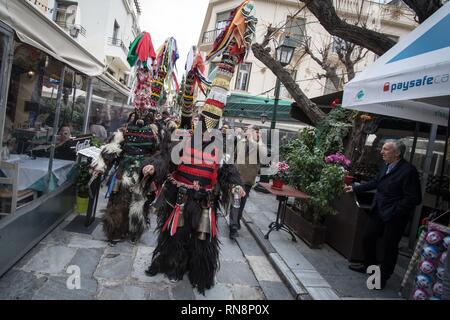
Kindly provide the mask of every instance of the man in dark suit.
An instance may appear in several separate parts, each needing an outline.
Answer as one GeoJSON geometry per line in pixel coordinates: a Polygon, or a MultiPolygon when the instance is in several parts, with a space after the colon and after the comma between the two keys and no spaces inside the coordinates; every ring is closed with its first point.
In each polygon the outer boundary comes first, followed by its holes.
{"type": "Polygon", "coordinates": [[[420,182],[418,173],[415,167],[403,159],[406,148],[402,141],[390,140],[384,144],[381,154],[386,164],[381,170],[375,179],[365,184],[349,186],[345,186],[345,192],[349,193],[352,192],[358,193],[372,190],[376,190],[372,208],[372,213],[367,224],[363,240],[364,258],[364,264],[349,265],[351,270],[358,272],[365,273],[368,267],[374,265],[378,265],[376,254],[377,252],[376,247],[378,238],[383,235],[383,250],[384,256],[381,266],[381,289],[385,287],[387,281],[393,273],[397,262],[398,252],[398,246],[407,225],[414,212],[415,207],[421,203],[422,199],[420,182]]]}

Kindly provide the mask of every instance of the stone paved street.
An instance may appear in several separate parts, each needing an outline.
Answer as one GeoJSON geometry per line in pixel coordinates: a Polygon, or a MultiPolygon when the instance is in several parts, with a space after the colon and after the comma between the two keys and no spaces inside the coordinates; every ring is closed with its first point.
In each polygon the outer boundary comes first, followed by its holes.
{"type": "MultiPolygon", "coordinates": [[[[264,240],[274,253],[281,261],[280,265],[285,267],[285,273],[292,275],[293,281],[304,287],[312,299],[399,299],[400,297],[398,293],[402,277],[405,271],[406,266],[409,261],[407,258],[400,256],[395,273],[384,290],[368,290],[366,284],[368,275],[356,273],[348,269],[348,261],[341,255],[328,245],[324,245],[321,249],[311,249],[299,238],[297,243],[291,242],[291,237],[284,231],[271,233],[269,241],[264,240]]],[[[262,236],[268,232],[270,223],[276,220],[277,202],[274,196],[252,191],[251,196],[246,206],[244,217],[247,224],[262,236]]]]}
{"type": "MultiPolygon", "coordinates": [[[[138,245],[134,246],[128,242],[121,243],[114,247],[109,247],[105,241],[100,223],[91,235],[67,232],[63,230],[77,215],[71,215],[0,279],[0,299],[77,300],[95,299],[106,300],[168,300],[172,299],[181,300],[238,300],[293,299],[291,294],[278,275],[248,230],[244,227],[237,242],[229,240],[226,218],[219,218],[219,224],[221,247],[221,267],[216,278],[216,286],[203,296],[193,290],[186,276],[183,281],[172,285],[162,274],[152,278],[145,276],[144,271],[149,265],[156,241],[156,237],[152,230],[147,233],[138,245]],[[67,271],[69,266],[79,266],[81,271],[81,290],[69,290],[66,285],[70,275],[67,271]]],[[[99,205],[99,215],[105,203],[99,205]]],[[[152,226],[156,225],[155,217],[152,217],[152,226]]]]}

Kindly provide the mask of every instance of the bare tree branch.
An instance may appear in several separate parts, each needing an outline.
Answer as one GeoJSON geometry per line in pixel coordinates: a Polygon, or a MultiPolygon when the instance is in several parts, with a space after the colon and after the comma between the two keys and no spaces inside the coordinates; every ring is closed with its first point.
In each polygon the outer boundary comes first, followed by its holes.
{"type": "Polygon", "coordinates": [[[291,75],[286,69],[282,67],[281,63],[273,58],[270,53],[270,49],[266,48],[258,43],[252,44],[252,50],[255,57],[266,65],[279,79],[289,93],[297,103],[300,109],[302,110],[315,126],[325,117],[325,113],[320,110],[320,108],[310,100],[300,88],[291,75]]]}

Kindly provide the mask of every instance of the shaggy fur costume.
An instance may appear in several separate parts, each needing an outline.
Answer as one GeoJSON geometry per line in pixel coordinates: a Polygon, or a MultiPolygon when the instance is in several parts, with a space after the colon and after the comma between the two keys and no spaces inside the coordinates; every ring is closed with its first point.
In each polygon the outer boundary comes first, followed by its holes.
{"type": "Polygon", "coordinates": [[[148,214],[150,209],[150,205],[154,200],[157,190],[161,185],[156,178],[140,182],[139,177],[140,173],[139,169],[144,161],[154,155],[158,151],[162,141],[166,141],[167,134],[163,134],[166,129],[149,123],[147,119],[143,129],[151,138],[152,144],[147,141],[144,147],[134,140],[129,138],[142,133],[132,131],[130,128],[139,128],[135,122],[130,122],[127,128],[123,128],[116,132],[109,143],[103,147],[99,158],[94,161],[93,169],[103,174],[107,174],[112,168],[114,177],[108,183],[112,189],[103,221],[103,230],[109,242],[118,241],[128,237],[134,242],[139,240],[144,232],[149,228],[148,214]]]}

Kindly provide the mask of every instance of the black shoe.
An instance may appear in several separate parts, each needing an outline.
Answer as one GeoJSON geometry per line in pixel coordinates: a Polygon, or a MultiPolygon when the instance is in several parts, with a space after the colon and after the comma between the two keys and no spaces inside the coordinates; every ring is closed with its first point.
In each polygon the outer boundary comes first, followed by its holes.
{"type": "Polygon", "coordinates": [[[153,277],[157,275],[158,273],[158,269],[151,266],[145,271],[146,276],[153,277]]]}
{"type": "Polygon", "coordinates": [[[231,240],[234,240],[239,237],[239,235],[237,229],[231,229],[230,232],[229,236],[231,240]]]}
{"type": "Polygon", "coordinates": [[[350,266],[349,264],[349,269],[356,272],[361,273],[366,273],[367,271],[367,266],[364,264],[351,264],[350,266]]]}
{"type": "Polygon", "coordinates": [[[175,272],[169,272],[171,273],[166,273],[167,278],[168,278],[171,283],[177,283],[179,281],[178,277],[177,277],[175,272]]]}

